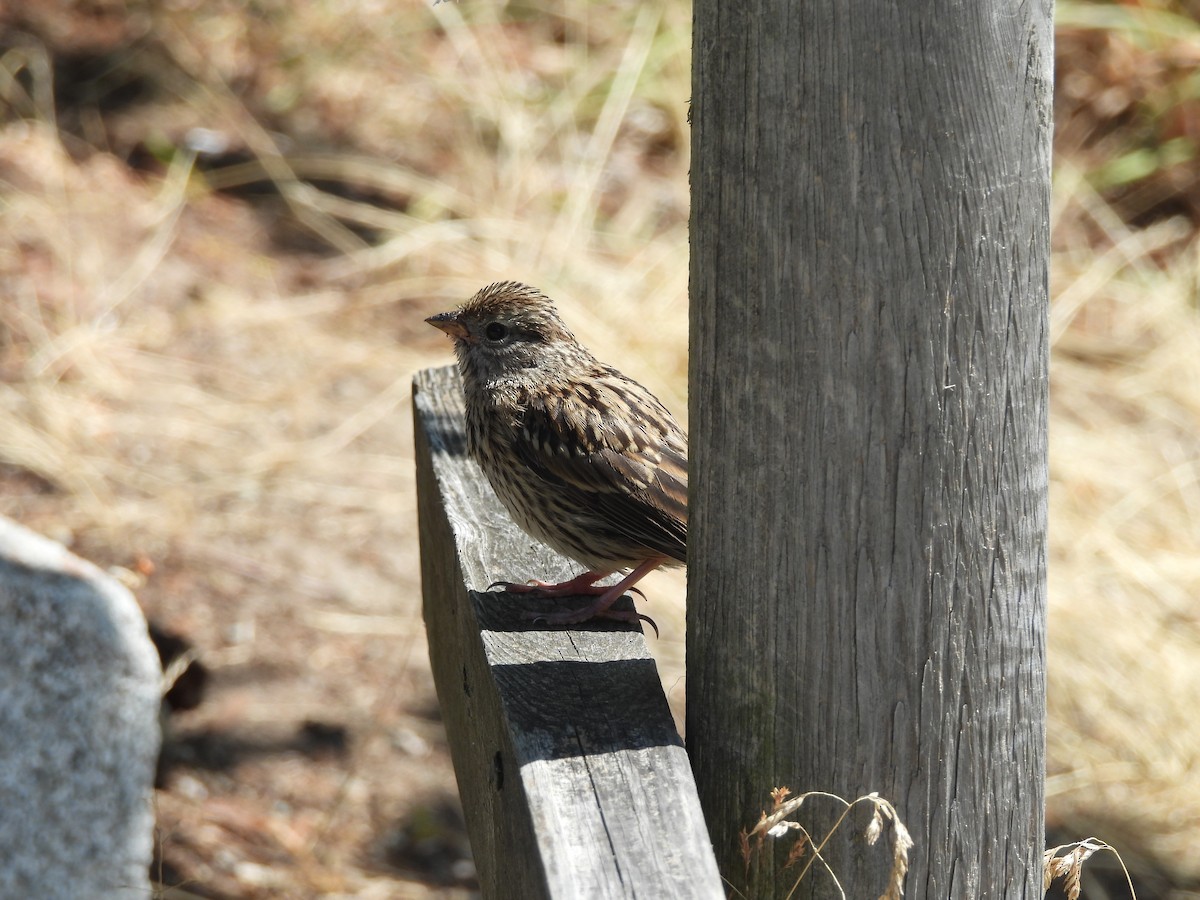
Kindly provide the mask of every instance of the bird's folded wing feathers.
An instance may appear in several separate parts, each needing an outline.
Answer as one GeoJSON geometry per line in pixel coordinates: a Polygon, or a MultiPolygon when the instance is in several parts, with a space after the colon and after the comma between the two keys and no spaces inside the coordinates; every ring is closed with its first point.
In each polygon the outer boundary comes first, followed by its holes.
{"type": "Polygon", "coordinates": [[[605,376],[580,386],[573,392],[545,392],[527,398],[516,440],[516,451],[530,468],[584,506],[599,513],[622,533],[671,558],[686,562],[687,522],[687,438],[664,407],[640,385],[611,370],[605,376]]]}

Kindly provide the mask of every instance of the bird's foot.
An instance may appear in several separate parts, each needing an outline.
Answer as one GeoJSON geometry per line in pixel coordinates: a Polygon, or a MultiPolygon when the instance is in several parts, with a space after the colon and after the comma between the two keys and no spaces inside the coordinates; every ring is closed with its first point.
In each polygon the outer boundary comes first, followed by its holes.
{"type": "Polygon", "coordinates": [[[666,560],[662,557],[652,557],[642,562],[616,584],[608,587],[599,587],[595,584],[612,572],[586,572],[568,581],[557,584],[535,581],[521,585],[498,581],[489,587],[503,586],[505,590],[545,597],[596,596],[592,603],[580,609],[548,613],[540,612],[525,612],[523,618],[551,625],[564,625],[577,624],[597,618],[605,618],[628,622],[647,622],[659,636],[658,626],[651,618],[632,610],[612,610],[613,604],[628,592],[635,592],[643,596],[641,591],[634,587],[635,583],[666,560]]]}
{"type": "Polygon", "coordinates": [[[601,607],[599,603],[594,603],[577,610],[566,610],[558,612],[547,612],[527,611],[522,613],[522,617],[537,624],[553,625],[565,625],[578,624],[597,619],[607,619],[631,623],[646,622],[654,630],[656,638],[660,637],[658,626],[652,618],[633,610],[620,610],[607,607],[601,607]]]}
{"type": "MultiPolygon", "coordinates": [[[[497,581],[489,585],[488,591],[500,586],[505,592],[521,594],[532,594],[539,597],[602,596],[609,592],[610,587],[594,584],[611,573],[586,572],[565,582],[555,583],[532,579],[524,583],[497,581]]],[[[631,586],[628,590],[635,592],[644,598],[642,590],[631,586]]]]}

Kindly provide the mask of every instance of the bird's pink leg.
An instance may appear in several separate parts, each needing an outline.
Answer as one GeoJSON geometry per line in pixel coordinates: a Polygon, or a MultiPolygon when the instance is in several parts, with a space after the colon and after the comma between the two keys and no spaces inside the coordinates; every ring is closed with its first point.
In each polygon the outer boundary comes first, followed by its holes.
{"type": "MultiPolygon", "coordinates": [[[[526,613],[525,617],[550,624],[575,624],[584,622],[594,618],[606,618],[630,622],[645,620],[655,629],[656,635],[658,630],[656,624],[648,617],[634,611],[616,611],[609,609],[625,592],[631,590],[637,582],[666,561],[665,557],[653,557],[641,563],[615,585],[607,588],[596,588],[593,584],[586,593],[599,594],[598,598],[592,603],[580,609],[553,613],[526,613]]],[[[591,576],[595,573],[586,573],[575,581],[591,576]]],[[[592,582],[599,579],[603,575],[592,578],[592,582]]],[[[571,592],[564,592],[563,596],[571,592]]]]}
{"type": "Polygon", "coordinates": [[[592,572],[588,571],[567,581],[559,583],[550,583],[534,579],[522,584],[500,581],[489,584],[489,590],[497,586],[502,586],[506,592],[517,593],[536,593],[540,596],[555,597],[589,595],[601,595],[608,591],[609,587],[597,587],[594,583],[613,573],[610,571],[592,572]]]}

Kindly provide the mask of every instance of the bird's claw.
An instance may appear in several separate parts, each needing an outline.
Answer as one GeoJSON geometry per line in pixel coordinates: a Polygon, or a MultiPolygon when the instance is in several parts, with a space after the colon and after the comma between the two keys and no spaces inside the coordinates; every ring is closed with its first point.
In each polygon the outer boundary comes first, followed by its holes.
{"type": "Polygon", "coordinates": [[[504,592],[519,593],[536,593],[555,586],[535,579],[531,579],[521,583],[504,581],[497,581],[493,582],[488,586],[487,590],[491,590],[498,587],[502,588],[504,592]]]}
{"type": "Polygon", "coordinates": [[[651,617],[639,613],[638,616],[640,620],[649,624],[654,631],[656,639],[662,639],[657,625],[651,617]]]}
{"type": "MultiPolygon", "coordinates": [[[[529,593],[536,594],[552,586],[533,578],[523,583],[518,583],[497,580],[488,585],[487,590],[491,591],[499,586],[504,592],[523,593],[529,593]]],[[[625,593],[635,593],[644,600],[646,599],[643,591],[638,586],[630,586],[625,593]]]]}
{"type": "Polygon", "coordinates": [[[649,616],[635,611],[613,610],[606,611],[578,618],[576,612],[553,613],[534,612],[530,611],[524,613],[523,617],[535,624],[548,626],[581,624],[590,620],[604,618],[627,623],[645,622],[654,630],[656,639],[661,639],[660,631],[655,621],[649,616]]]}

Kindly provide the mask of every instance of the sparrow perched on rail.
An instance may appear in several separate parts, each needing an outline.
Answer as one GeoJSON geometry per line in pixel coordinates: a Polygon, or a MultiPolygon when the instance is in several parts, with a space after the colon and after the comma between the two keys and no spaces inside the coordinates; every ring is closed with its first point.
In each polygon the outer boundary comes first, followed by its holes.
{"type": "Polygon", "coordinates": [[[582,609],[532,617],[554,624],[579,623],[598,616],[632,622],[649,617],[610,609],[614,602],[654,568],[686,564],[687,524],[687,437],[663,405],[646,388],[592,357],[565,326],[549,298],[536,289],[513,281],[488,285],[458,309],[425,319],[452,337],[464,387],[468,448],[513,519],[531,536],[587,567],[584,573],[559,585],[535,580],[523,585],[499,582],[506,590],[556,597],[586,595],[597,598],[582,609]],[[596,586],[597,581],[626,568],[633,570],[612,587],[596,586]]]}

